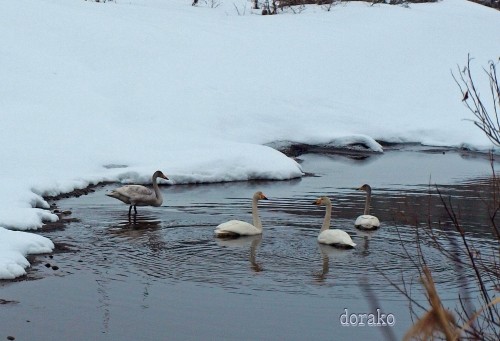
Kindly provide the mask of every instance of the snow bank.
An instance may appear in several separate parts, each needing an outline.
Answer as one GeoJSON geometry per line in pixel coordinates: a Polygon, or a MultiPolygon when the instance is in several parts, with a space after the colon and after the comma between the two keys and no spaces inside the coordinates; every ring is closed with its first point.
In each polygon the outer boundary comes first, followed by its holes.
{"type": "Polygon", "coordinates": [[[29,254],[34,254],[47,253],[53,251],[54,245],[49,239],[35,234],[18,231],[11,231],[0,227],[0,279],[12,279],[25,274],[25,268],[30,265],[25,256],[29,254]]]}

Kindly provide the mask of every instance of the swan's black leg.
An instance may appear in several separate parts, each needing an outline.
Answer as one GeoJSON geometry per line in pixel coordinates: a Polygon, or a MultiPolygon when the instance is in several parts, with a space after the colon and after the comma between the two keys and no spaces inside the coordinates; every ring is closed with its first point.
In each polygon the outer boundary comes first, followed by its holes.
{"type": "Polygon", "coordinates": [[[137,213],[136,204],[135,206],[134,204],[134,211],[136,215],[137,213]]]}
{"type": "Polygon", "coordinates": [[[132,205],[130,205],[128,214],[130,217],[131,213],[132,205]]]}

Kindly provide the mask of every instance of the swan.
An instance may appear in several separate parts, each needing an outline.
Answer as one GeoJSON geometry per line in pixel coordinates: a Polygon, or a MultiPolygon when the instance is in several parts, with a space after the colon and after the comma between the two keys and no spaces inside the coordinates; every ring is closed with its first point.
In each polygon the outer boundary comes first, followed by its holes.
{"type": "Polygon", "coordinates": [[[326,206],[325,216],[322,227],[318,236],[318,242],[324,244],[328,244],[333,246],[346,247],[355,247],[356,245],[352,240],[350,236],[345,231],[338,229],[329,229],[330,225],[331,217],[332,204],[330,199],[326,196],[322,196],[314,201],[313,204],[320,206],[322,205],[326,206]]]}
{"type": "Polygon", "coordinates": [[[262,224],[258,214],[258,200],[269,200],[260,190],[253,195],[252,204],[252,209],[253,225],[249,223],[243,221],[237,220],[231,220],[222,224],[218,225],[214,231],[217,237],[235,237],[249,235],[255,235],[262,234],[262,224]]]}
{"type": "Polygon", "coordinates": [[[106,193],[107,196],[117,199],[125,203],[130,205],[128,214],[130,215],[133,206],[135,214],[137,214],[137,210],[136,206],[152,206],[159,207],[163,203],[163,199],[157,183],[157,179],[158,177],[169,180],[162,172],[158,170],[152,176],[153,190],[141,185],[126,185],[113,190],[109,193],[106,193]]]}
{"type": "Polygon", "coordinates": [[[376,217],[370,214],[371,192],[371,188],[367,183],[362,186],[356,189],[361,190],[367,192],[364,213],[357,218],[355,222],[355,227],[362,229],[369,230],[373,230],[377,229],[380,225],[379,219],[376,217]]]}

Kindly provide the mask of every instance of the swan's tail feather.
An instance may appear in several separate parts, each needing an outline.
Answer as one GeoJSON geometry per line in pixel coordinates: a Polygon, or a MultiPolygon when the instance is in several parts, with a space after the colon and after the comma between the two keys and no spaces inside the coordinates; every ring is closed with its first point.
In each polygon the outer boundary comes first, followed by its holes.
{"type": "Polygon", "coordinates": [[[127,197],[121,194],[121,193],[114,190],[113,190],[109,193],[105,193],[107,197],[108,196],[117,199],[125,203],[130,204],[131,202],[130,198],[127,197]]]}

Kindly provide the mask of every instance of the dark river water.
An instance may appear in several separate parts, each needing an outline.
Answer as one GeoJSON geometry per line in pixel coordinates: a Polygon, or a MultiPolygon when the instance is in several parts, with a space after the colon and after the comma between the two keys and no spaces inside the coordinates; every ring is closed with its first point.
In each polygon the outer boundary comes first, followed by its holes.
{"type": "MultiPolygon", "coordinates": [[[[451,201],[470,237],[471,245],[486,255],[494,250],[496,244],[488,226],[488,202],[492,170],[488,158],[467,156],[452,152],[390,151],[383,155],[362,159],[312,154],[300,156],[304,171],[314,175],[291,181],[267,181],[161,187],[165,207],[139,207],[136,218],[128,218],[128,206],[105,195],[114,185],[99,188],[93,193],[82,197],[58,200],[58,210],[71,212],[64,227],[42,229],[39,233],[50,238],[64,249],[53,254],[36,257],[27,280],[1,283],[0,299],[13,302],[0,305],[0,340],[13,336],[18,340],[353,340],[400,339],[412,323],[408,301],[391,283],[407,286],[416,300],[427,307],[414,262],[417,258],[416,227],[429,224],[451,226],[435,188],[437,184],[444,198],[451,201]],[[251,195],[259,189],[270,199],[258,205],[264,228],[263,236],[226,240],[215,239],[213,231],[218,224],[231,219],[251,221],[251,195]],[[313,200],[324,194],[333,199],[332,227],[344,229],[358,246],[350,251],[317,244],[317,239],[325,209],[312,205],[313,200]],[[372,213],[380,218],[382,227],[373,233],[354,229],[354,219],[363,212],[365,193],[353,190],[367,182],[373,187],[372,213]],[[389,326],[342,326],[342,314],[376,314],[392,315],[389,326]]],[[[459,292],[477,296],[475,283],[467,272],[459,274],[448,259],[434,249],[430,236],[422,232],[420,245],[432,272],[442,299],[447,306],[455,308],[459,292]]],[[[434,237],[446,241],[457,233],[436,231],[434,237]]]]}

